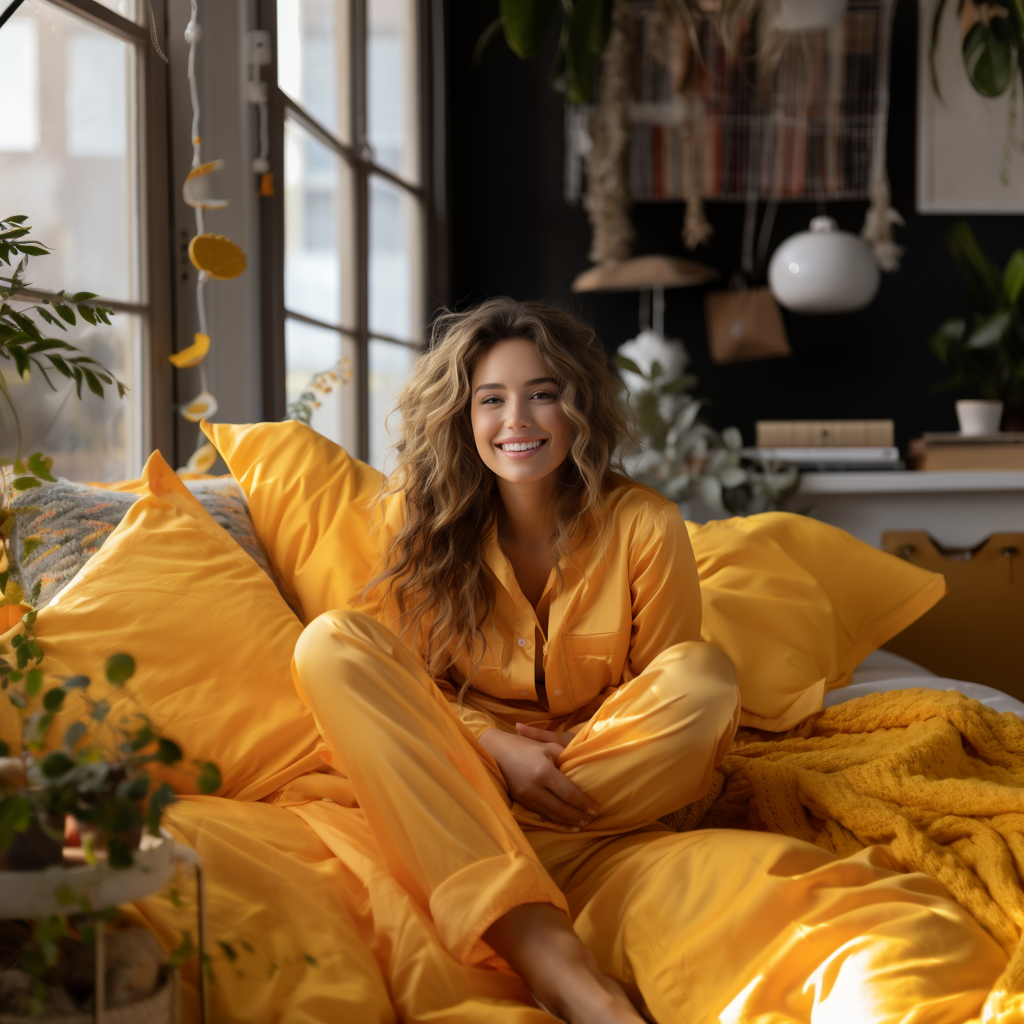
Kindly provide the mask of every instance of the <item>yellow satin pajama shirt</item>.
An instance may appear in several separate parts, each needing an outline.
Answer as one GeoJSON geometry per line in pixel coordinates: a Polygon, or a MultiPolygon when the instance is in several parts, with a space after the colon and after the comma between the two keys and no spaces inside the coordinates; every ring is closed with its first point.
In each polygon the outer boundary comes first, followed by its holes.
{"type": "Polygon", "coordinates": [[[611,517],[607,548],[582,547],[560,584],[553,573],[538,607],[549,606],[546,631],[521,590],[492,530],[484,555],[497,592],[486,654],[472,678],[460,717],[453,701],[474,660],[466,651],[444,679],[431,679],[423,667],[428,622],[397,640],[395,610],[386,604],[325,613],[308,625],[296,646],[293,675],[329,748],[325,755],[349,780],[385,865],[414,903],[430,913],[440,942],[462,965],[485,964],[494,956],[480,937],[499,915],[524,902],[549,902],[569,910],[578,932],[607,971],[661,1024],[961,1024],[976,1014],[1007,959],[1000,948],[937,884],[919,875],[899,875],[878,848],[841,861],[799,839],[716,829],[675,835],[656,820],[704,794],[737,726],[739,699],[732,665],[722,652],[700,641],[700,594],[693,554],[677,506],[638,484],[622,480],[607,496],[611,517]],[[576,732],[557,763],[569,778],[601,804],[601,814],[580,830],[550,823],[512,802],[499,769],[476,738],[489,727],[512,729],[516,720],[576,732]],[[541,643],[548,709],[538,702],[534,678],[537,642],[541,643]]]}

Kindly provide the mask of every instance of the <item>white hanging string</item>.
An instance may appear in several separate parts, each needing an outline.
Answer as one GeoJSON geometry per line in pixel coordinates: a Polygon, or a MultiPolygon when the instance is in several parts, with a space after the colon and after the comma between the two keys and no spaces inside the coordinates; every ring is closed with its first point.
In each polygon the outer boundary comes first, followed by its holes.
{"type": "MultiPolygon", "coordinates": [[[[195,66],[196,47],[201,37],[201,29],[198,22],[198,0],[190,0],[191,15],[184,34],[189,47],[188,66],[188,79],[193,116],[191,129],[192,137],[192,170],[198,168],[201,164],[200,105],[195,66]]],[[[208,276],[205,270],[199,270],[196,291],[196,300],[200,334],[209,334],[205,302],[205,286],[208,276]]],[[[195,208],[196,235],[205,234],[204,210],[198,204],[195,208]]],[[[205,361],[199,365],[201,389],[204,393],[209,390],[205,361]]]]}
{"type": "Polygon", "coordinates": [[[871,202],[860,234],[871,247],[877,261],[884,271],[893,272],[899,269],[902,249],[894,240],[893,225],[904,225],[903,217],[891,206],[891,197],[886,158],[890,88],[890,74],[892,23],[895,7],[893,0],[882,0],[879,12],[879,55],[877,68],[875,133],[872,160],[871,202]]]}

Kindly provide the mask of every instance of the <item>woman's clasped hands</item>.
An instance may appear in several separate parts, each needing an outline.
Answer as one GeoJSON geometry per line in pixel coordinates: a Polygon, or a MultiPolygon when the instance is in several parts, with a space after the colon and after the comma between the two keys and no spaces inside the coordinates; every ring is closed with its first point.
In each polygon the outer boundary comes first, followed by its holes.
{"type": "Polygon", "coordinates": [[[497,763],[513,798],[524,807],[539,814],[545,820],[574,827],[581,827],[589,824],[600,809],[596,801],[586,795],[557,768],[557,760],[574,736],[573,732],[552,732],[517,722],[515,735],[493,727],[480,736],[480,742],[497,763]]]}

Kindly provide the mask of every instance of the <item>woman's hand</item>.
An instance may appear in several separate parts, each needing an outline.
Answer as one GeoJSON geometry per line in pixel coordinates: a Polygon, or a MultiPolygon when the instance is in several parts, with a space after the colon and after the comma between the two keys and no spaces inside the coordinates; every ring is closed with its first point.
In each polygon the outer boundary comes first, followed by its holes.
{"type": "Polygon", "coordinates": [[[480,736],[480,742],[497,762],[512,795],[519,803],[550,821],[573,826],[587,825],[599,810],[597,803],[583,793],[553,763],[573,737],[573,733],[554,733],[517,723],[518,736],[491,728],[480,736]]]}

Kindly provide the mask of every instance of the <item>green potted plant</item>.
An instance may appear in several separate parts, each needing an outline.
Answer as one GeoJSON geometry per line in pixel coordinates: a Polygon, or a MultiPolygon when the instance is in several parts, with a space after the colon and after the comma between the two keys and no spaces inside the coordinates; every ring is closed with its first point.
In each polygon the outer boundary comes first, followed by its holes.
{"type": "MultiPolygon", "coordinates": [[[[34,634],[39,588],[26,595],[14,572],[9,541],[16,516],[32,509],[11,509],[10,497],[53,481],[51,460],[38,452],[22,459],[20,421],[3,371],[5,361],[24,379],[38,371],[52,389],[51,373],[73,382],[79,398],[83,387],[102,398],[110,385],[123,397],[127,390],[111,371],[64,339],[44,336],[37,321],[64,331],[80,318],[91,325],[108,324],[113,311],[94,302],[93,293],[59,294],[51,301],[23,301],[29,257],[47,255],[50,249],[32,238],[24,215],[0,219],[0,262],[13,270],[0,278],[0,396],[15,425],[16,456],[0,466],[0,612],[16,611],[15,629],[0,629],[8,639],[0,647],[0,696],[18,712],[20,736],[0,738],[0,881],[6,885],[5,898],[48,890],[42,875],[55,882],[59,912],[48,911],[0,926],[0,1022],[45,1014],[72,1021],[97,998],[90,971],[102,959],[91,952],[103,920],[117,914],[113,906],[90,906],[81,892],[111,891],[110,880],[118,871],[127,876],[141,857],[140,871],[153,871],[154,851],[167,864],[172,842],[159,831],[164,810],[175,798],[172,782],[160,777],[183,763],[182,751],[172,740],[157,733],[141,708],[113,716],[105,699],[89,699],[90,678],[82,675],[54,678],[46,671],[44,649],[34,634]],[[69,722],[60,714],[71,692],[79,693],[88,714],[69,722]],[[81,870],[60,872],[75,856],[81,870]],[[57,721],[62,721],[62,736],[53,735],[57,721]]],[[[125,946],[128,959],[148,958],[147,976],[154,984],[164,977],[165,958],[147,931],[121,932],[107,952],[116,960],[118,946],[125,946]]],[[[136,670],[130,654],[110,656],[104,673],[112,687],[125,687],[136,670]]],[[[217,766],[202,762],[187,770],[200,793],[213,793],[220,787],[217,766]]],[[[144,994],[137,985],[112,981],[108,970],[106,986],[113,1007],[144,994]]],[[[170,967],[196,953],[187,934],[180,950],[170,957],[170,967]]],[[[28,554],[39,541],[29,536],[23,545],[28,554]]],[[[167,1015],[172,1004],[163,986],[167,1015]]]]}
{"type": "Polygon", "coordinates": [[[711,513],[744,515],[778,508],[799,486],[799,470],[782,464],[767,463],[744,452],[741,432],[734,426],[719,432],[699,417],[705,402],[691,394],[698,378],[685,373],[688,357],[680,341],[668,340],[650,329],[619,346],[615,361],[629,394],[629,402],[642,437],[642,446],[625,457],[626,466],[635,478],[663,492],[667,497],[682,504],[687,515],[686,505],[698,497],[711,513]]]}
{"type": "Polygon", "coordinates": [[[972,312],[971,317],[954,317],[943,322],[930,338],[930,349],[951,375],[938,388],[970,391],[974,395],[957,403],[962,433],[973,434],[997,432],[1002,417],[1008,430],[1024,430],[1024,249],[1014,250],[1002,271],[985,255],[968,223],[960,220],[953,226],[947,238],[949,252],[964,282],[972,312]]]}

